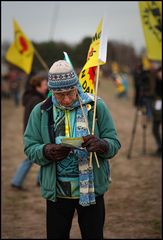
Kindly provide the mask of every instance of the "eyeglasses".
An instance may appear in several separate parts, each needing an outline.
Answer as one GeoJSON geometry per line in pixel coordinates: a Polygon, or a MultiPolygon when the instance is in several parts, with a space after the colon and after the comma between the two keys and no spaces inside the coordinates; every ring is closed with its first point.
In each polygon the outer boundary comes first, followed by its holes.
{"type": "Polygon", "coordinates": [[[74,97],[76,93],[76,89],[75,89],[61,93],[56,92],[58,93],[54,92],[56,91],[52,91],[56,98],[62,100],[67,96],[67,97],[72,98],[74,97]]]}

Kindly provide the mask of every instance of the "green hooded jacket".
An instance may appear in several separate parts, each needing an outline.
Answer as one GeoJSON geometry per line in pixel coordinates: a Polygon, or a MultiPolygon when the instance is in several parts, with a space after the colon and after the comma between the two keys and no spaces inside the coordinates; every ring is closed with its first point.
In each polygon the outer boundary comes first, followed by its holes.
{"type": "MultiPolygon", "coordinates": [[[[40,181],[41,193],[43,197],[47,199],[52,201],[56,201],[56,163],[48,160],[44,157],[43,150],[44,145],[50,143],[54,143],[54,131],[53,129],[54,125],[53,120],[52,103],[51,96],[44,101],[36,105],[32,111],[30,115],[29,119],[24,135],[24,151],[28,158],[41,167],[40,172],[40,181]]],[[[113,158],[117,153],[121,146],[119,141],[115,127],[110,113],[107,107],[102,99],[97,99],[97,106],[95,128],[95,136],[105,140],[109,143],[109,151],[105,154],[97,154],[100,166],[100,168],[97,167],[96,161],[93,154],[93,164],[94,180],[95,194],[96,196],[104,194],[108,190],[110,181],[109,180],[110,172],[110,168],[108,159],[113,158]]],[[[92,102],[91,107],[88,113],[88,122],[90,131],[92,127],[94,102],[92,102]]]]}

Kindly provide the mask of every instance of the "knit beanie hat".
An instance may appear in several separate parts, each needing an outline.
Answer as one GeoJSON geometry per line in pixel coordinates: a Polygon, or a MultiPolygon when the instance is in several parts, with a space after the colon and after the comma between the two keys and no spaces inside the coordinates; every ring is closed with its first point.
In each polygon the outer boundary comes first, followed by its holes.
{"type": "Polygon", "coordinates": [[[74,87],[78,84],[78,79],[73,69],[69,63],[64,60],[60,60],[56,62],[51,66],[51,67],[48,74],[48,85],[49,89],[51,89],[55,91],[64,91],[70,89],[74,87]]]}

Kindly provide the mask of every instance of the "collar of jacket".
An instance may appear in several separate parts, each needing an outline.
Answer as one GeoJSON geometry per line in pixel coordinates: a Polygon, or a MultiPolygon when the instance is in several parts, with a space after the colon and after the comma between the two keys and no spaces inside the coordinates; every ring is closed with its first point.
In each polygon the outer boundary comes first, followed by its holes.
{"type": "Polygon", "coordinates": [[[55,139],[54,124],[53,113],[53,109],[52,107],[53,105],[51,96],[45,100],[41,105],[41,111],[45,111],[43,110],[47,111],[48,115],[48,129],[50,140],[51,143],[55,143],[55,139]]]}
{"type": "Polygon", "coordinates": [[[41,110],[49,111],[52,107],[53,105],[51,96],[49,97],[43,101],[42,105],[41,106],[41,110]]]}

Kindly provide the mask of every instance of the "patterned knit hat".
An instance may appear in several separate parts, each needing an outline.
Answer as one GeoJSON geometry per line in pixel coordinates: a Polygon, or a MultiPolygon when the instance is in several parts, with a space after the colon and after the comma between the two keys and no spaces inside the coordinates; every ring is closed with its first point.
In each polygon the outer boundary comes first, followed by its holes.
{"type": "Polygon", "coordinates": [[[55,91],[64,91],[75,87],[78,83],[78,79],[73,69],[69,63],[64,60],[60,60],[56,62],[51,66],[51,67],[48,74],[48,87],[51,89],[55,91]]]}

